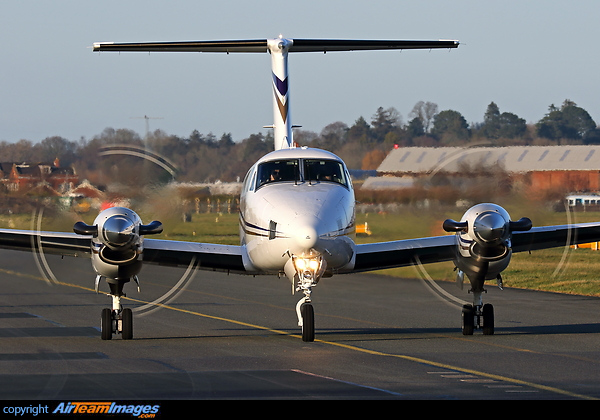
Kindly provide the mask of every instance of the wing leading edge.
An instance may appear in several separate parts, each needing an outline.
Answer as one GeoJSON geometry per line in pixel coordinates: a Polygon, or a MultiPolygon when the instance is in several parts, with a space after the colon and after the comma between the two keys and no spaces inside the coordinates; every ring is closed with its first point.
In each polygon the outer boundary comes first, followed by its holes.
{"type": "MultiPolygon", "coordinates": [[[[456,235],[452,234],[443,236],[356,245],[356,260],[353,272],[359,272],[406,266],[418,263],[424,264],[437,262],[450,261],[456,258],[457,248],[456,235]]],[[[600,223],[583,223],[585,224],[562,225],[535,227],[525,232],[515,232],[512,237],[512,252],[521,252],[568,246],[572,245],[598,241],[600,237],[600,223]]]]}

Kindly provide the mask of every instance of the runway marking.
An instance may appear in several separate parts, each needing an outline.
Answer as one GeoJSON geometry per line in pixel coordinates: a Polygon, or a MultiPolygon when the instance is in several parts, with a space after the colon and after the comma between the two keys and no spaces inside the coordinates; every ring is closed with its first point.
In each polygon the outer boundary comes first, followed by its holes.
{"type": "MultiPolygon", "coordinates": [[[[508,377],[467,368],[460,367],[438,362],[407,355],[389,353],[367,349],[355,346],[337,342],[315,339],[314,342],[320,343],[366,354],[385,357],[390,357],[400,359],[430,366],[483,377],[508,383],[530,387],[534,389],[560,394],[573,398],[595,400],[596,398],[571,392],[566,390],[508,377]]],[[[157,306],[178,312],[234,324],[242,326],[266,331],[280,335],[301,339],[301,335],[241,321],[205,314],[198,312],[175,307],[159,303],[156,303],[157,306]]],[[[0,271],[16,276],[27,277],[45,281],[44,279],[37,276],[23,274],[9,270],[0,269],[0,271]]],[[[56,285],[68,286],[90,291],[95,293],[94,289],[65,282],[57,281],[56,285]]],[[[147,304],[151,302],[125,297],[124,299],[143,304],[147,304]]]]}
{"type": "MultiPolygon", "coordinates": [[[[502,381],[510,383],[529,387],[540,390],[556,393],[574,398],[595,400],[595,398],[548,386],[508,377],[489,373],[472,369],[464,368],[407,355],[395,354],[362,348],[337,342],[316,339],[313,341],[325,344],[367,354],[401,359],[431,366],[441,368],[452,370],[466,374],[475,375],[494,380],[502,381]]],[[[184,309],[172,307],[168,305],[158,304],[163,308],[215,320],[222,321],[287,336],[301,339],[301,335],[291,333],[241,321],[210,315],[184,309]]],[[[144,303],[145,302],[136,299],[128,298],[133,301],[144,303]]]]}
{"type": "Polygon", "coordinates": [[[358,384],[353,382],[345,381],[329,377],[316,374],[303,371],[302,370],[292,369],[292,371],[301,373],[307,375],[325,379],[330,380],[337,382],[359,387],[373,390],[393,395],[398,396],[402,396],[403,394],[398,393],[391,391],[379,388],[358,384]]]}

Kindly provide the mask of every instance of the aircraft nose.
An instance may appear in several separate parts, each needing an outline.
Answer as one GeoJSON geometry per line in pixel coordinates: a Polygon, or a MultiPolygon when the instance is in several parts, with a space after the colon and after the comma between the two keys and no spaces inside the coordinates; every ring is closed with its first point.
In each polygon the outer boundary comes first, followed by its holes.
{"type": "Polygon", "coordinates": [[[318,234],[316,230],[313,226],[309,225],[305,225],[296,228],[294,232],[294,236],[296,244],[301,252],[307,252],[311,250],[316,244],[318,239],[318,234]]]}
{"type": "Polygon", "coordinates": [[[473,225],[474,231],[479,238],[486,242],[494,242],[502,239],[506,232],[506,227],[507,223],[501,215],[497,213],[489,212],[490,213],[485,213],[476,218],[473,225]]]}

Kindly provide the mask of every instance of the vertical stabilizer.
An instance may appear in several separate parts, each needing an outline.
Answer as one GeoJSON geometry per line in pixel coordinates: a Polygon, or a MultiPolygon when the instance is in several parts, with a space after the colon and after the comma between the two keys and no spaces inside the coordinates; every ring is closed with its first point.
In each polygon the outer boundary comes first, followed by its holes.
{"type": "Polygon", "coordinates": [[[290,94],[288,72],[288,52],[320,52],[374,50],[384,50],[458,48],[459,42],[455,40],[422,41],[416,40],[350,40],[328,39],[286,39],[281,36],[275,39],[232,40],[216,41],[147,42],[141,43],[116,43],[110,42],[94,43],[92,51],[167,52],[207,52],[236,53],[260,53],[269,52],[271,56],[273,91],[273,112],[274,118],[273,125],[269,127],[274,129],[274,150],[296,147],[292,135],[292,127],[290,109],[290,94]]]}
{"type": "Polygon", "coordinates": [[[291,119],[289,94],[290,95],[288,72],[288,51],[293,44],[293,40],[281,38],[269,40],[267,42],[271,57],[271,61],[273,85],[273,108],[274,150],[294,147],[291,119]]]}

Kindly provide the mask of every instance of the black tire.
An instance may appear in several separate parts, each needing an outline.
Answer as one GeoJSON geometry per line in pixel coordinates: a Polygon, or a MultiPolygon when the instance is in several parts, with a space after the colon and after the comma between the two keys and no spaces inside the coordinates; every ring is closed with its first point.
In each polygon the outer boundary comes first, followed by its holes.
{"type": "Polygon", "coordinates": [[[132,309],[127,308],[122,311],[122,339],[129,340],[133,338],[133,318],[132,309]]]}
{"type": "Polygon", "coordinates": [[[106,308],[102,310],[101,319],[101,340],[111,340],[113,331],[112,330],[112,312],[110,308],[106,308]]]}
{"type": "Polygon", "coordinates": [[[463,335],[473,335],[474,329],[474,310],[472,305],[464,305],[462,309],[462,331],[463,335]]]}
{"type": "Polygon", "coordinates": [[[314,310],[312,305],[308,304],[303,304],[301,308],[301,312],[303,325],[302,328],[302,340],[305,342],[313,342],[315,337],[314,316],[314,310]]]}
{"type": "Polygon", "coordinates": [[[490,304],[485,304],[482,309],[483,319],[483,335],[494,335],[494,315],[493,306],[490,304]]]}

